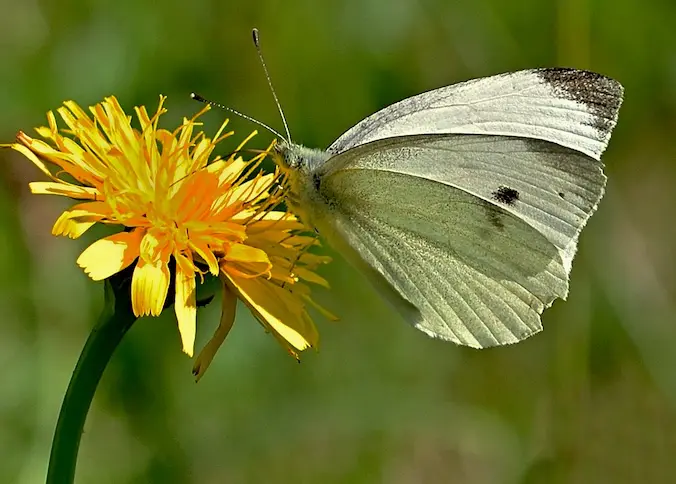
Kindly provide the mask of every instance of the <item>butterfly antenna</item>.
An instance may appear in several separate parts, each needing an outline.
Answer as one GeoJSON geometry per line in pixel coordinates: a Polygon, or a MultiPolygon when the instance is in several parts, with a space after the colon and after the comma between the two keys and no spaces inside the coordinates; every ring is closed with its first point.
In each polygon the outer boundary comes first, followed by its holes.
{"type": "Polygon", "coordinates": [[[272,84],[269,74],[262,52],[260,45],[259,33],[257,28],[254,28],[252,32],[253,40],[256,49],[261,63],[264,70],[267,81],[276,104],[282,120],[284,125],[288,140],[288,142],[291,142],[291,137],[287,122],[284,115],[282,108],[272,84]]]}
{"type": "Polygon", "coordinates": [[[266,129],[275,135],[285,140],[284,136],[269,126],[253,118],[225,105],[208,100],[202,96],[195,93],[191,93],[191,98],[199,102],[219,108],[228,111],[232,113],[256,124],[266,129]]]}

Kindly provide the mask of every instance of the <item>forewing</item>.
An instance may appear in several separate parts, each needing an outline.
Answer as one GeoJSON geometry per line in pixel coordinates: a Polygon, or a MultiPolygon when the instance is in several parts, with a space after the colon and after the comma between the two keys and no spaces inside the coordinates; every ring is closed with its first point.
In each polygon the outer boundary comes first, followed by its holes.
{"type": "Polygon", "coordinates": [[[420,134],[488,134],[524,137],[550,141],[599,159],[609,140],[622,101],[623,89],[619,83],[602,75],[587,71],[559,68],[548,68],[518,71],[469,81],[426,92],[391,105],[366,118],[338,138],[328,149],[330,153],[337,154],[366,143],[384,138],[420,134]]]}
{"type": "MultiPolygon", "coordinates": [[[[565,298],[568,290],[568,276],[579,233],[602,196],[605,180],[601,163],[592,158],[548,142],[507,137],[440,135],[385,139],[356,148],[334,158],[327,165],[328,171],[322,174],[319,191],[329,208],[325,217],[334,225],[329,237],[336,245],[350,246],[359,257],[358,265],[365,265],[388,282],[400,297],[419,311],[403,315],[417,328],[431,335],[473,347],[484,347],[517,342],[541,329],[540,314],[557,298],[565,298]]],[[[402,303],[391,295],[387,298],[401,308],[402,303]]]]}

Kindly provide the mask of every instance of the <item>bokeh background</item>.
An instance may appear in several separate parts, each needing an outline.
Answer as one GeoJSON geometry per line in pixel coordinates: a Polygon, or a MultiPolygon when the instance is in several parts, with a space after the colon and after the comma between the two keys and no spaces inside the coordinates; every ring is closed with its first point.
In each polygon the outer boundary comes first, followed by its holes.
{"type": "MultiPolygon", "coordinates": [[[[427,338],[404,324],[340,257],[323,272],[334,288],[317,296],[343,318],[339,323],[319,322],[323,346],[296,364],[241,308],[235,326],[205,377],[196,385],[191,374],[192,361],[182,354],[173,313],[139,321],[123,341],[102,380],[82,440],[77,483],[634,483],[676,482],[676,223],[676,28],[676,3],[668,0],[422,0],[284,1],[0,0],[0,139],[9,142],[17,131],[44,124],[46,111],[71,98],[86,106],[114,93],[126,109],[143,104],[154,110],[160,93],[168,95],[166,128],[201,108],[187,97],[194,90],[283,129],[251,43],[250,28],[259,27],[268,65],[295,139],[322,148],[361,118],[400,98],[463,80],[522,68],[559,65],[593,69],[622,81],[627,97],[605,159],[609,181],[607,195],[582,236],[568,302],[558,301],[544,316],[545,331],[520,345],[477,352],[427,338]]],[[[42,483],[60,402],[80,350],[102,304],[102,284],[91,282],[74,263],[79,253],[97,237],[96,230],[76,241],[51,237],[50,226],[69,201],[29,195],[26,183],[42,177],[36,168],[13,152],[2,150],[0,162],[0,483],[42,483]]],[[[198,348],[217,326],[218,303],[199,312],[198,348]]],[[[214,110],[203,119],[212,134],[227,113],[214,110]]],[[[243,138],[254,126],[234,118],[231,124],[243,138]]],[[[262,148],[273,138],[264,132],[254,142],[262,148]]]]}

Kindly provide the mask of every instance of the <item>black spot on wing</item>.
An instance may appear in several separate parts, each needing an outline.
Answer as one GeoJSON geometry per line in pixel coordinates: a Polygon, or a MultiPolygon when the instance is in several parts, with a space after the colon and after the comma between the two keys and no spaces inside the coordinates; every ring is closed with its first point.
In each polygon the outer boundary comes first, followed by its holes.
{"type": "Polygon", "coordinates": [[[618,113],[622,100],[623,88],[617,81],[594,72],[563,68],[546,68],[536,70],[537,75],[552,86],[558,94],[567,99],[586,105],[595,117],[593,127],[600,131],[605,135],[610,133],[616,123],[618,113]]]}
{"type": "Polygon", "coordinates": [[[565,196],[564,192],[558,192],[559,197],[563,199],[565,198],[565,196]]]}
{"type": "Polygon", "coordinates": [[[492,197],[497,201],[503,203],[507,205],[513,205],[519,198],[519,192],[512,188],[504,186],[500,186],[497,190],[492,193],[492,197]]]}

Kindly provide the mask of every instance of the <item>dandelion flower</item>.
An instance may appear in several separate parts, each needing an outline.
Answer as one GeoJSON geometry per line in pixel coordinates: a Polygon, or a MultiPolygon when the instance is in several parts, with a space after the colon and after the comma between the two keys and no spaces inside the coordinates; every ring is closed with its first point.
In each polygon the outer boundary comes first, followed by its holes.
{"type": "MultiPolygon", "coordinates": [[[[209,273],[220,278],[223,289],[221,321],[216,332],[196,360],[193,372],[200,378],[233,324],[237,299],[243,301],[262,324],[293,355],[318,343],[318,333],[307,309],[312,306],[329,319],[334,317],[311,300],[309,283],[328,287],[327,282],[314,271],[331,259],[311,253],[307,249],[319,242],[293,214],[278,209],[280,201],[280,173],[264,174],[256,170],[268,151],[264,151],[247,162],[235,153],[226,159],[211,156],[216,145],[234,133],[225,131],[227,120],[212,140],[198,130],[197,119],[208,107],[171,132],[158,127],[159,117],[166,112],[162,96],[156,113],[151,118],[144,107],[135,109],[140,129],[132,128],[132,117],[125,113],[114,96],[86,110],[69,100],[57,111],[68,129],[59,130],[54,113],[48,112],[48,127],[37,128],[39,140],[20,132],[11,147],[31,160],[52,181],[32,182],[29,187],[34,194],[56,194],[83,201],[62,213],[52,228],[52,234],[78,238],[96,223],[120,225],[123,231],[93,242],[76,261],[93,280],[103,280],[134,264],[131,286],[131,302],[135,316],[159,315],[169,299],[173,299],[184,353],[193,356],[196,329],[196,288],[198,279],[209,273]]],[[[239,152],[255,131],[234,152],[239,152]]]]}

